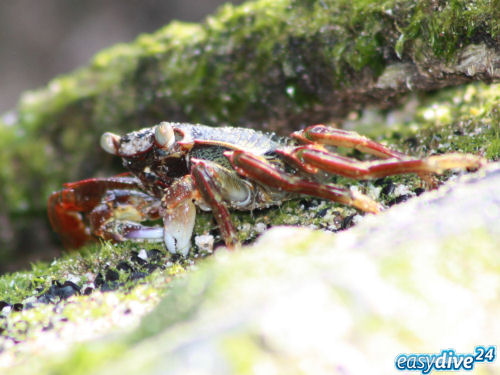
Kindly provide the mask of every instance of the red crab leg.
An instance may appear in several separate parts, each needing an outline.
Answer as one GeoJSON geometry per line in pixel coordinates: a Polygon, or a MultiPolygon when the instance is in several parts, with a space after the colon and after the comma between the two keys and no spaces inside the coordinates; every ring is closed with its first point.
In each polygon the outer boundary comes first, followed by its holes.
{"type": "Polygon", "coordinates": [[[223,178],[218,171],[216,167],[211,163],[204,160],[194,158],[190,160],[193,164],[191,172],[199,192],[204,200],[211,208],[220,230],[222,237],[229,248],[234,247],[238,242],[237,233],[232,223],[229,212],[224,202],[223,193],[220,186],[215,183],[218,181],[223,181],[223,178]]]}
{"type": "Polygon", "coordinates": [[[327,145],[334,146],[353,148],[365,153],[371,154],[383,158],[406,158],[405,154],[398,152],[353,131],[349,131],[326,126],[324,125],[314,125],[300,131],[294,132],[291,136],[306,144],[319,143],[327,145]]]}
{"type": "Polygon", "coordinates": [[[370,179],[383,177],[391,175],[411,173],[415,173],[422,175],[429,173],[441,173],[445,170],[456,168],[477,169],[485,163],[483,159],[474,155],[454,153],[432,156],[422,159],[412,159],[408,157],[405,159],[394,158],[374,161],[360,161],[331,153],[320,147],[311,145],[297,147],[290,152],[282,151],[280,153],[287,153],[307,166],[319,169],[329,173],[355,179],[370,179]]]}
{"type": "Polygon", "coordinates": [[[275,188],[281,190],[314,196],[327,199],[355,207],[363,211],[373,213],[377,213],[381,210],[382,206],[365,195],[329,184],[323,184],[313,181],[305,180],[299,177],[283,172],[268,162],[264,159],[254,155],[237,150],[233,151],[228,151],[224,153],[228,158],[237,172],[243,176],[254,180],[275,188]]]}

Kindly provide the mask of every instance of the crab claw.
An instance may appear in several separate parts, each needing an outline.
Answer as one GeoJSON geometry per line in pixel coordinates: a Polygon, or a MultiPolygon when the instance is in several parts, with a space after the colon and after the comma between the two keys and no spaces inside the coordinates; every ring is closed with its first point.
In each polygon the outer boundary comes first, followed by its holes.
{"type": "Polygon", "coordinates": [[[191,238],[195,222],[196,210],[194,203],[190,200],[185,200],[172,209],[169,209],[164,217],[164,241],[167,248],[172,254],[180,253],[184,256],[188,255],[191,243],[191,238]]]}
{"type": "Polygon", "coordinates": [[[160,241],[163,237],[164,233],[164,229],[159,227],[146,227],[138,226],[138,229],[133,229],[124,234],[125,239],[137,240],[160,241]]]}

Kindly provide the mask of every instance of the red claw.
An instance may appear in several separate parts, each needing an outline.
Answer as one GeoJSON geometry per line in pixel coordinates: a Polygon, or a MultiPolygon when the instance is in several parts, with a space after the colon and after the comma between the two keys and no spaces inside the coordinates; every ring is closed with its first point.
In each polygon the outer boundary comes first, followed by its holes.
{"type": "Polygon", "coordinates": [[[65,189],[51,194],[48,201],[48,212],[49,220],[53,228],[60,236],[61,240],[66,248],[77,248],[92,240],[88,229],[83,222],[81,213],[70,209],[69,207],[75,206],[70,202],[74,200],[69,196],[74,192],[70,189],[65,189]]]}
{"type": "MultiPolygon", "coordinates": [[[[102,202],[103,197],[109,190],[116,189],[137,189],[139,186],[139,181],[135,178],[122,176],[102,179],[94,178],[71,183],[64,184],[64,189],[51,194],[48,201],[48,214],[49,220],[53,228],[59,235],[65,247],[70,248],[77,248],[83,246],[85,243],[96,240],[91,231],[88,215],[102,202]]],[[[100,218],[94,218],[94,221],[99,221],[100,218]]]]}

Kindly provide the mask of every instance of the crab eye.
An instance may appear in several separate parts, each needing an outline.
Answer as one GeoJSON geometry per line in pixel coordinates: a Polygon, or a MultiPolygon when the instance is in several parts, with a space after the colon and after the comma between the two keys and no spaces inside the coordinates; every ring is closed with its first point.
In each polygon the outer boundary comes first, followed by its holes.
{"type": "Polygon", "coordinates": [[[163,147],[168,148],[172,147],[175,141],[175,136],[174,131],[172,127],[169,123],[165,122],[161,122],[160,124],[156,126],[154,136],[157,144],[163,147]]]}
{"type": "Polygon", "coordinates": [[[113,155],[117,155],[117,147],[119,147],[120,143],[120,136],[117,135],[109,132],[105,132],[101,137],[100,144],[103,150],[113,155]]]}

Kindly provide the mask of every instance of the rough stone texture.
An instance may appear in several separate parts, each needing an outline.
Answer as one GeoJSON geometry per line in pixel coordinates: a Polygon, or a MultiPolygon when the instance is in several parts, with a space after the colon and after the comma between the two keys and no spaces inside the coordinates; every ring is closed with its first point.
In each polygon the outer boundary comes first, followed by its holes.
{"type": "MultiPolygon", "coordinates": [[[[394,359],[399,352],[435,352],[452,347],[462,353],[472,352],[475,345],[495,345],[500,335],[499,199],[500,167],[495,165],[392,208],[377,217],[364,217],[356,227],[336,235],[300,228],[276,228],[265,234],[255,246],[231,253],[217,250],[214,258],[198,261],[185,272],[156,271],[142,288],[128,284],[133,293],[122,290],[71,297],[67,305],[37,307],[2,318],[0,330],[19,340],[18,352],[8,347],[0,348],[2,360],[20,365],[9,369],[9,373],[41,374],[144,373],[216,373],[357,374],[394,372],[394,359]],[[96,338],[98,326],[104,334],[135,321],[167,290],[166,296],[132,333],[120,333],[73,347],[73,339],[96,338]],[[68,351],[47,357],[45,349],[67,347],[68,351]],[[55,317],[56,327],[41,328],[39,323],[55,317]],[[47,345],[29,347],[30,338],[47,345]]],[[[498,5],[489,1],[379,1],[262,1],[226,8],[202,25],[172,24],[156,33],[99,54],[89,67],[52,81],[47,88],[25,95],[18,108],[0,119],[0,256],[14,249],[29,250],[50,242],[44,218],[47,195],[65,181],[94,176],[113,170],[111,159],[95,151],[101,131],[122,131],[160,120],[182,120],[255,125],[276,129],[294,128],[316,120],[327,121],[366,104],[392,105],[397,95],[416,89],[432,89],[472,80],[498,79],[498,5]]],[[[390,142],[422,155],[453,150],[472,152],[496,161],[500,156],[499,119],[500,85],[475,84],[420,99],[411,113],[399,121],[398,142],[388,136],[390,142]],[[418,128],[430,125],[419,134],[408,135],[407,128],[418,128]]],[[[116,253],[128,254],[130,249],[108,245],[93,248],[92,262],[69,256],[58,269],[58,277],[73,275],[96,281],[96,272],[118,262],[116,253]]],[[[14,290],[21,287],[32,293],[32,284],[44,287],[58,264],[34,267],[30,274],[2,276],[2,285],[14,290]]],[[[478,364],[475,373],[500,373],[498,359],[493,365],[478,364]]],[[[298,202],[282,211],[304,225],[300,215],[289,208],[302,206],[298,202]]],[[[246,213],[235,218],[243,231],[253,216],[246,213]]],[[[403,191],[410,190],[404,177],[395,179],[403,191]]]]}
{"type": "MultiPolygon", "coordinates": [[[[415,352],[438,352],[451,347],[460,352],[473,352],[475,345],[495,345],[500,335],[499,313],[500,271],[500,201],[497,193],[500,182],[500,163],[486,171],[390,210],[382,215],[365,220],[354,229],[335,236],[288,228],[275,229],[266,234],[253,249],[249,249],[235,260],[225,255],[212,266],[215,280],[206,283],[205,299],[200,299],[198,310],[191,319],[184,319],[131,351],[133,359],[112,367],[118,373],[126,369],[152,347],[165,348],[139,365],[151,365],[149,374],[162,370],[172,374],[193,373],[243,373],[261,367],[277,373],[354,374],[385,374],[395,372],[394,361],[397,354],[415,352]]],[[[497,360],[494,364],[476,364],[475,373],[500,373],[500,366],[497,360]]],[[[168,297],[155,313],[168,313],[168,297]]],[[[142,325],[149,325],[146,317],[142,325]]]]}
{"type": "MultiPolygon", "coordinates": [[[[142,325],[131,334],[90,343],[73,350],[65,357],[40,363],[36,360],[12,373],[23,373],[34,368],[41,374],[77,367],[77,373],[94,374],[248,374],[252,373],[321,374],[386,374],[395,372],[394,361],[398,354],[416,352],[439,354],[442,349],[454,348],[458,353],[472,353],[476,345],[496,345],[500,336],[499,314],[500,270],[499,242],[500,202],[497,194],[500,181],[500,164],[496,163],[476,174],[448,183],[436,192],[428,193],[379,215],[368,218],[351,230],[335,235],[297,228],[283,227],[270,230],[254,246],[231,253],[220,251],[209,261],[183,279],[177,279],[159,306],[142,320],[142,325]]],[[[475,364],[474,374],[500,374],[500,362],[475,364]]]]}
{"type": "Polygon", "coordinates": [[[439,248],[445,239],[453,242],[453,237],[464,235],[477,231],[496,239],[500,239],[500,198],[498,194],[500,183],[500,163],[492,163],[484,170],[473,175],[463,176],[448,183],[436,191],[428,192],[419,198],[414,199],[403,205],[392,208],[378,217],[366,217],[365,223],[355,231],[339,234],[347,243],[351,237],[356,242],[350,246],[373,249],[375,254],[391,252],[400,247],[410,247],[415,246],[421,249],[434,246],[439,248]]]}

